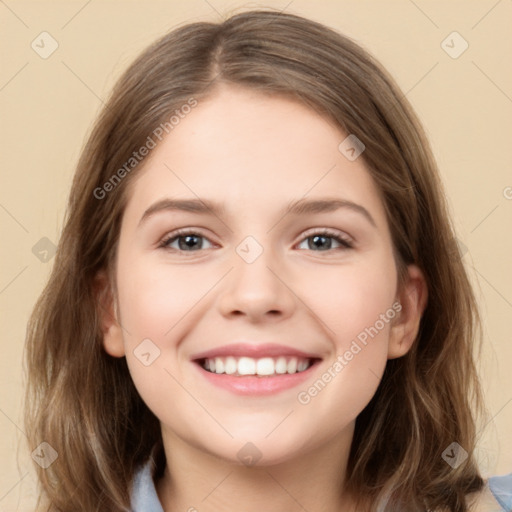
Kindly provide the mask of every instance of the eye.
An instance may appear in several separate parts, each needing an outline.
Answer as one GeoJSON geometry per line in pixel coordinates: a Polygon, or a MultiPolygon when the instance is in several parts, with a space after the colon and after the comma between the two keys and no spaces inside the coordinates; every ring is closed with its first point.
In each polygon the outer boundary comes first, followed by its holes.
{"type": "Polygon", "coordinates": [[[352,240],[340,232],[324,229],[323,230],[314,232],[310,234],[301,242],[301,246],[305,241],[308,246],[305,250],[312,250],[316,252],[327,251],[335,249],[341,250],[345,250],[353,248],[353,244],[352,240]],[[332,239],[340,246],[332,248],[332,239]],[[319,248],[319,251],[315,250],[319,248]],[[307,242],[311,241],[311,243],[307,242]]]}
{"type": "MultiPolygon", "coordinates": [[[[163,239],[159,246],[162,248],[176,250],[184,252],[194,252],[205,248],[203,242],[209,240],[205,237],[196,231],[188,230],[179,230],[169,234],[169,235],[163,239]],[[177,247],[171,247],[177,241],[177,247]]],[[[212,244],[208,241],[208,243],[212,244]]]]}
{"type": "MultiPolygon", "coordinates": [[[[162,248],[182,252],[197,252],[203,249],[213,248],[213,244],[203,235],[196,231],[188,229],[173,231],[160,242],[159,247],[162,248]],[[209,247],[204,247],[204,241],[211,245],[209,247]]],[[[299,245],[299,249],[305,249],[300,247],[305,241],[307,244],[306,250],[312,250],[316,252],[321,252],[333,250],[345,250],[353,248],[353,243],[351,239],[340,232],[327,229],[311,232],[299,245]],[[334,248],[332,241],[339,246],[334,248]]]]}

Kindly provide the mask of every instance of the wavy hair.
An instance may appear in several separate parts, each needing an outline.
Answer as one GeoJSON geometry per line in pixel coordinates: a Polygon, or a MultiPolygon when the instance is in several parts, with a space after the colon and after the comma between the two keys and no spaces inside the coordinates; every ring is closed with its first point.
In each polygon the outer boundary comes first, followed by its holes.
{"type": "Polygon", "coordinates": [[[475,363],[475,349],[481,348],[481,325],[476,300],[461,258],[438,170],[424,130],[407,99],[388,72],[368,52],[351,39],[319,23],[291,14],[259,10],[236,14],[221,23],[198,22],[177,27],[146,49],[118,80],[83,149],[74,176],[63,229],[49,280],[31,315],[27,330],[25,365],[28,378],[25,401],[25,425],[31,450],[45,440],[60,454],[47,470],[36,465],[40,487],[38,507],[61,512],[107,510],[118,512],[130,510],[130,492],[135,472],[155,448],[160,473],[165,465],[159,421],[140,398],[131,379],[125,358],[113,358],[103,350],[100,305],[95,279],[100,271],[107,271],[115,294],[114,272],[120,225],[127,199],[127,188],[144,166],[144,159],[127,170],[125,165],[159,125],[169,127],[170,116],[193,98],[199,102],[212,96],[220,84],[236,85],[274,96],[283,95],[308,105],[348,134],[354,134],[366,145],[362,158],[380,192],[389,223],[401,286],[407,264],[417,264],[426,276],[429,297],[415,342],[406,356],[388,361],[382,380],[372,400],[358,416],[347,469],[346,489],[360,498],[359,510],[386,512],[427,510],[461,512],[468,511],[467,495],[484,487],[475,458],[477,415],[485,409],[475,363]],[[469,453],[467,459],[455,469],[444,461],[441,453],[455,441],[469,453]]]}

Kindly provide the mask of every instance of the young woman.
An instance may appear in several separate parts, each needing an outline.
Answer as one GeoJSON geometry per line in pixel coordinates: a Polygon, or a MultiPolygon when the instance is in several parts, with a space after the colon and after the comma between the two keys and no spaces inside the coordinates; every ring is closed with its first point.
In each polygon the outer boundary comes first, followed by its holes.
{"type": "Polygon", "coordinates": [[[31,445],[51,447],[52,459],[37,467],[41,485],[41,504],[45,510],[174,511],[426,511],[511,510],[511,477],[483,479],[475,461],[478,416],[484,409],[473,358],[481,338],[475,299],[459,254],[436,166],[417,116],[389,74],[357,44],[324,26],[294,15],[252,10],[219,23],[194,23],[174,30],[146,50],[119,80],[85,147],[75,175],[64,228],[50,280],[30,319],[27,343],[28,373],[26,425],[31,445]]]}

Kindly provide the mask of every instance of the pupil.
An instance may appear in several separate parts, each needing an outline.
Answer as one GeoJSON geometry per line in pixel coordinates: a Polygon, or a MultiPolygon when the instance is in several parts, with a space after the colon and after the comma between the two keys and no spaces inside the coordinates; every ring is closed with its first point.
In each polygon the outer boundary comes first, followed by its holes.
{"type": "Polygon", "coordinates": [[[183,237],[185,241],[185,246],[192,249],[197,242],[198,237],[194,235],[187,235],[183,237]]]}
{"type": "Polygon", "coordinates": [[[316,244],[320,240],[324,240],[324,241],[329,237],[327,237],[320,235],[316,235],[313,237],[313,241],[316,246],[316,247],[320,247],[322,249],[329,249],[330,247],[330,242],[327,247],[322,247],[316,244]]]}

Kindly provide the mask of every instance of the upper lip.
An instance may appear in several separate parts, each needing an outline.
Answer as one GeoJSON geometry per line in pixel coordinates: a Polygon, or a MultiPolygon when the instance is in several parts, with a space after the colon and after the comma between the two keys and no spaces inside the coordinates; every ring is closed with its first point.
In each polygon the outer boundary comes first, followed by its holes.
{"type": "Polygon", "coordinates": [[[225,357],[229,356],[258,358],[286,356],[313,359],[320,359],[320,356],[316,354],[302,351],[292,347],[273,343],[260,344],[242,343],[234,343],[210,349],[196,354],[191,357],[192,360],[207,359],[218,357],[225,357]]]}

